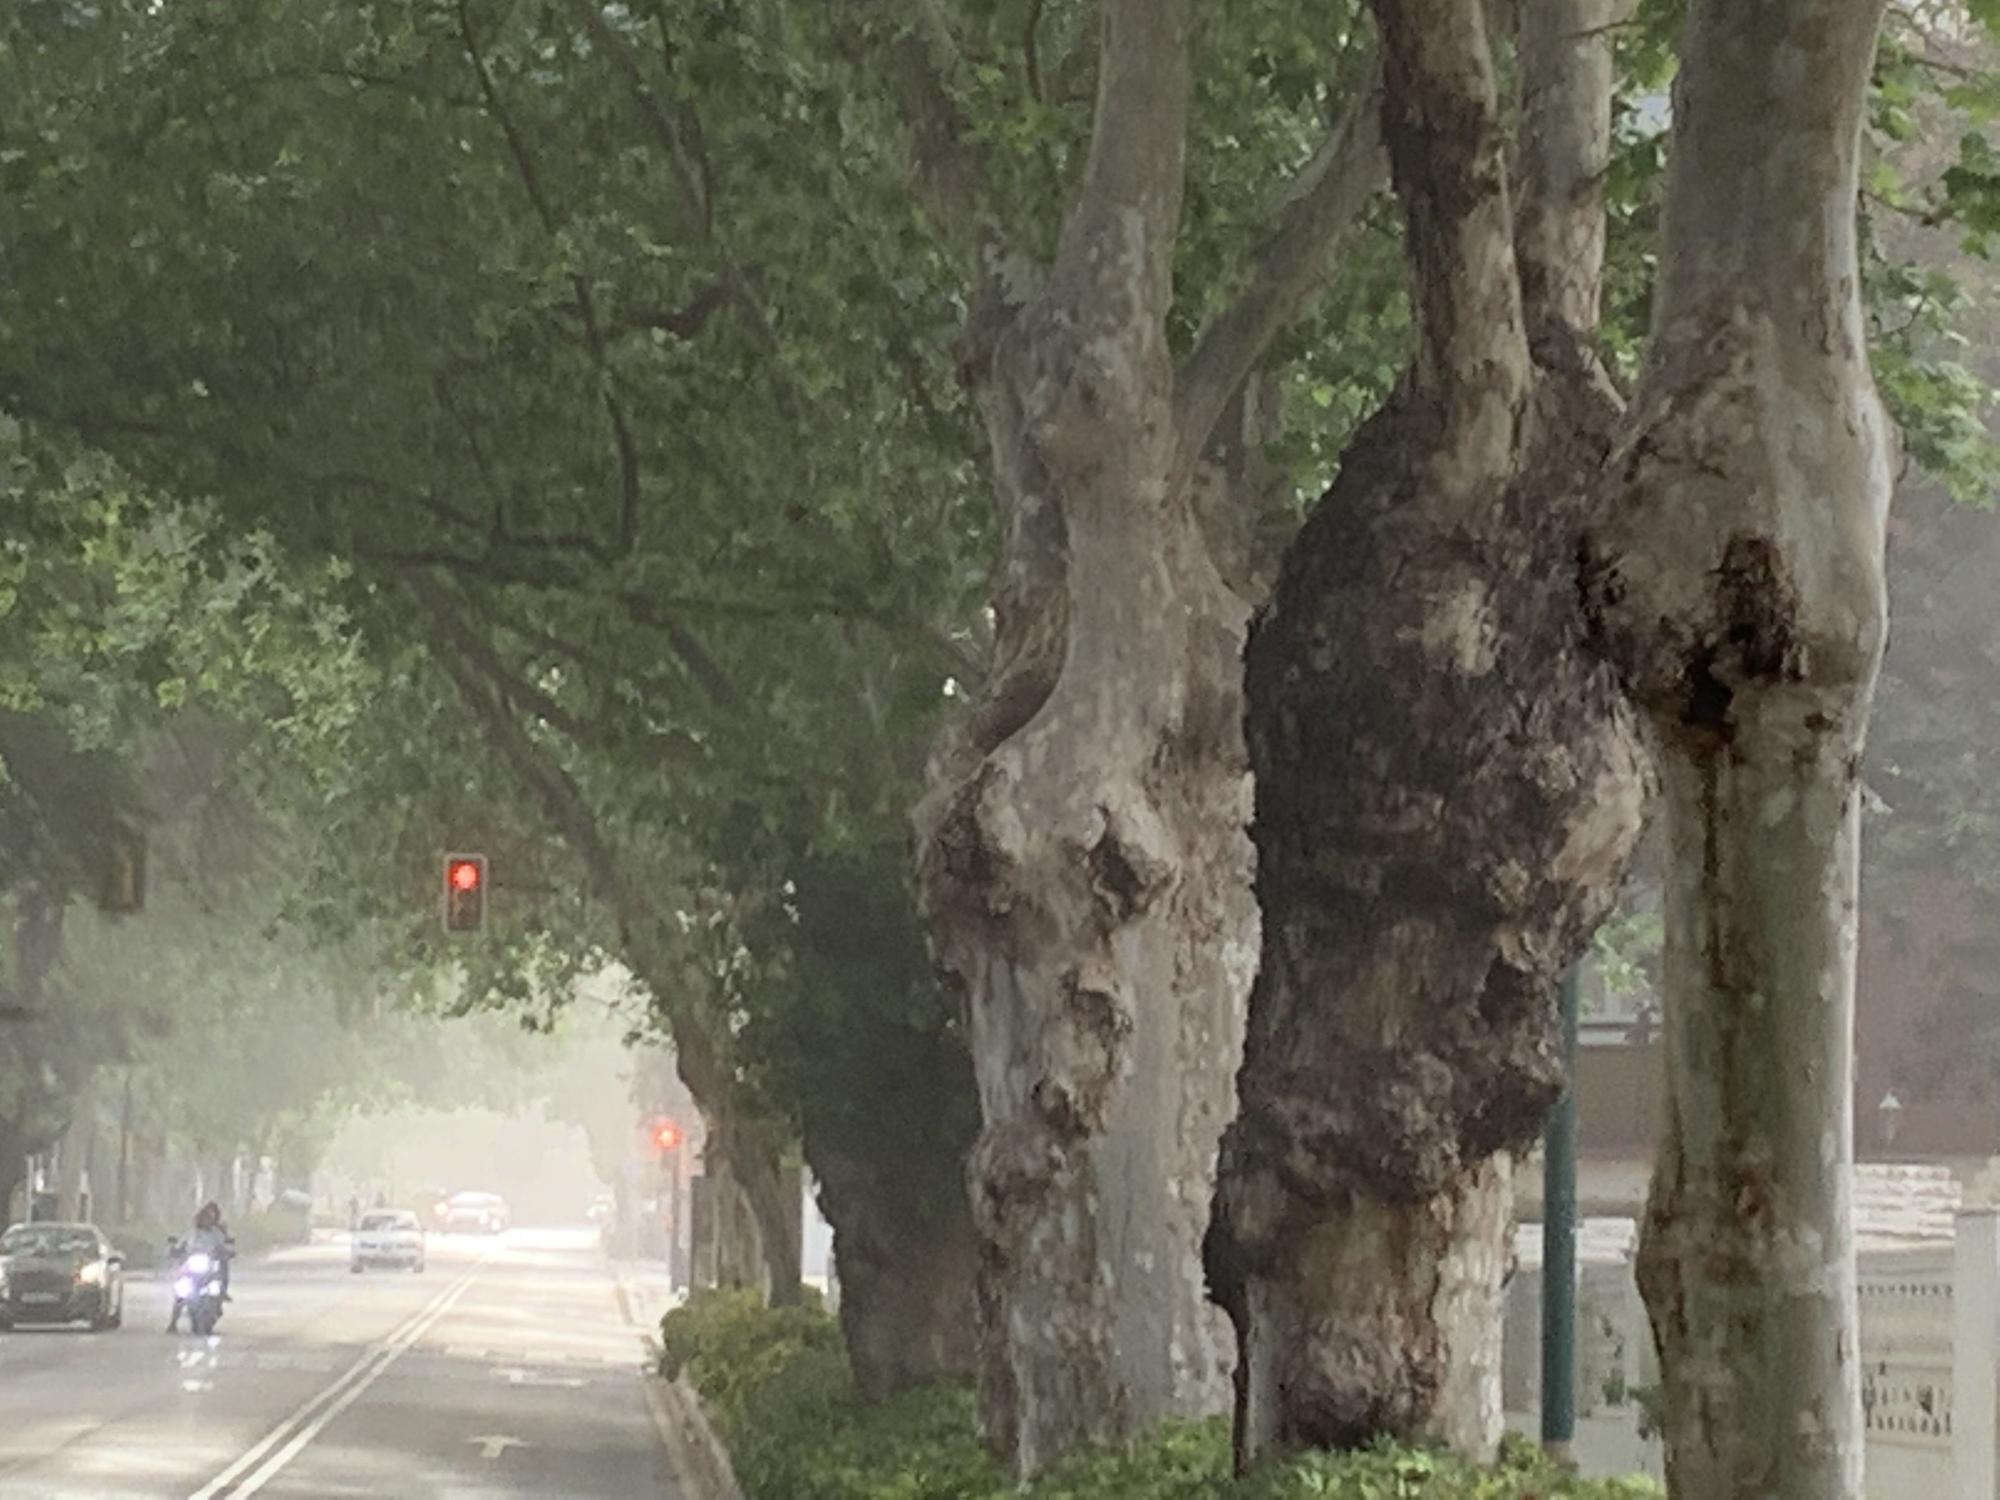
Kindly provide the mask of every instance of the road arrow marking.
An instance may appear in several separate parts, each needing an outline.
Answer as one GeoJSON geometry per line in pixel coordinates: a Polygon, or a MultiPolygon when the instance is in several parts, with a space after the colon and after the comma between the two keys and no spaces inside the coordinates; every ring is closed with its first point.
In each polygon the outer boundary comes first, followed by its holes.
{"type": "Polygon", "coordinates": [[[588,1382],[582,1378],[540,1376],[524,1369],[506,1368],[494,1372],[505,1377],[510,1385],[532,1387],[575,1389],[583,1388],[588,1382]]]}
{"type": "Polygon", "coordinates": [[[498,1459],[510,1448],[524,1448],[532,1445],[512,1437],[501,1435],[485,1435],[467,1439],[468,1444],[480,1445],[482,1458],[489,1461],[498,1459]]]}

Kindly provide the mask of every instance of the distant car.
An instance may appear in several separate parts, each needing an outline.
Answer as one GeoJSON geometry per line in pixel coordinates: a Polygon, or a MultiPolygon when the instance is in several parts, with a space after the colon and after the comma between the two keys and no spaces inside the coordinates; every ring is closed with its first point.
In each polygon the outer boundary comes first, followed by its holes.
{"type": "Polygon", "coordinates": [[[357,1275],[369,1266],[405,1267],[415,1272],[425,1270],[426,1246],[424,1233],[416,1214],[407,1210],[376,1210],[363,1214],[352,1234],[350,1271],[357,1275]]]}
{"type": "Polygon", "coordinates": [[[508,1228],[509,1220],[507,1205],[499,1195],[481,1192],[461,1192],[447,1199],[441,1225],[448,1232],[466,1232],[486,1234],[500,1234],[508,1228]]]}
{"type": "Polygon", "coordinates": [[[102,1332],[121,1325],[124,1299],[124,1259],[96,1227],[87,1223],[37,1222],[13,1225],[0,1235],[0,1329],[22,1324],[85,1323],[102,1332]]]}

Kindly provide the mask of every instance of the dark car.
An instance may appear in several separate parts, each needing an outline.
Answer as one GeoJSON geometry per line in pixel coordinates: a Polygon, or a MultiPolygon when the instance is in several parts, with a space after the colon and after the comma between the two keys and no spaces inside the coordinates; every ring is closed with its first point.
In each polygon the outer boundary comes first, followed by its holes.
{"type": "Polygon", "coordinates": [[[0,1235],[0,1329],[20,1324],[86,1322],[99,1331],[117,1328],[122,1321],[124,1295],[123,1258],[93,1225],[80,1223],[38,1222],[13,1225],[0,1235]]]}

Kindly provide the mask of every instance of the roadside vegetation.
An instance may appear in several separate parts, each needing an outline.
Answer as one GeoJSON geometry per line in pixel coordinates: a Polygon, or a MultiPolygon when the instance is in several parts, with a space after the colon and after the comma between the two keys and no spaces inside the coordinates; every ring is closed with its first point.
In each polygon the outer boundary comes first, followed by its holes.
{"type": "Polygon", "coordinates": [[[1496,1466],[1477,1466],[1431,1450],[1382,1444],[1354,1454],[1306,1454],[1246,1480],[1233,1477],[1229,1428],[1222,1420],[1164,1426],[1139,1443],[1092,1450],[1059,1464],[1024,1490],[1008,1482],[978,1436],[976,1403],[970,1388],[956,1385],[921,1386],[876,1403],[865,1400],[855,1386],[835,1321],[814,1298],[793,1308],[771,1309],[754,1292],[704,1291],[662,1320],[662,1375],[691,1383],[727,1447],[745,1500],[1090,1500],[1537,1500],[1644,1500],[1661,1492],[1647,1480],[1580,1480],[1526,1442],[1508,1441],[1496,1466]]]}

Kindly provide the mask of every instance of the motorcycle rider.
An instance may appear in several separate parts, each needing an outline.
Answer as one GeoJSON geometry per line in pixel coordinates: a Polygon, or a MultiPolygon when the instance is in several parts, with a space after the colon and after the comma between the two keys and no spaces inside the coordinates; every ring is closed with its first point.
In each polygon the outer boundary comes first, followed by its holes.
{"type": "MultiPolygon", "coordinates": [[[[182,1257],[198,1252],[207,1254],[217,1267],[224,1301],[232,1300],[229,1290],[233,1243],[223,1222],[219,1205],[212,1200],[203,1205],[194,1218],[192,1234],[176,1248],[175,1253],[182,1257]]],[[[174,1303],[168,1327],[169,1332],[176,1332],[183,1305],[177,1296],[174,1303]]]]}

